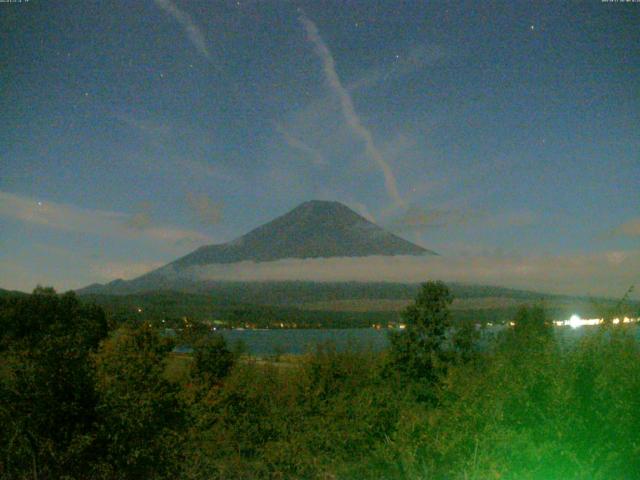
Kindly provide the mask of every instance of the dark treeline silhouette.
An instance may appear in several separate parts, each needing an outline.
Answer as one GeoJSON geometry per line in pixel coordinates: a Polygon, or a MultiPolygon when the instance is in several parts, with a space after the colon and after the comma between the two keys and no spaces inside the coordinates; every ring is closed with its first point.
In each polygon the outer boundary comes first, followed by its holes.
{"type": "MultiPolygon", "coordinates": [[[[80,302],[73,293],[58,295],[52,289],[38,288],[30,295],[5,295],[0,298],[0,479],[135,479],[139,478],[232,479],[336,478],[343,479],[583,479],[640,478],[640,457],[637,453],[640,424],[640,348],[634,326],[606,324],[585,334],[570,349],[558,342],[543,307],[522,307],[512,318],[515,325],[496,336],[490,345],[478,348],[478,333],[472,323],[453,323],[449,308],[454,296],[445,284],[431,281],[417,289],[415,300],[402,314],[406,329],[391,334],[389,350],[381,353],[358,349],[338,352],[332,345],[322,345],[305,355],[268,361],[231,352],[221,336],[212,335],[206,326],[193,321],[174,338],[162,336],[162,330],[146,320],[107,317],[101,308],[80,302]],[[194,345],[193,355],[179,355],[172,350],[179,343],[194,345]]],[[[603,314],[608,320],[618,313],[611,311],[603,314]]]]}
{"type": "MultiPolygon", "coordinates": [[[[196,292],[162,290],[123,294],[94,293],[90,287],[77,293],[82,301],[99,304],[110,317],[117,318],[119,322],[141,319],[154,323],[177,320],[186,317],[194,321],[219,321],[228,327],[281,328],[281,323],[286,328],[347,328],[370,327],[374,324],[386,325],[400,321],[400,312],[385,308],[385,301],[401,302],[415,298],[421,288],[418,284],[344,282],[340,283],[296,281],[267,281],[263,282],[210,282],[202,284],[196,292]]],[[[462,308],[453,305],[450,314],[452,323],[504,323],[513,319],[520,304],[544,302],[547,313],[555,319],[567,319],[574,312],[587,319],[597,315],[600,309],[593,306],[593,300],[588,298],[546,294],[491,286],[454,284],[446,285],[457,301],[467,304],[462,308]]],[[[601,306],[613,307],[616,303],[606,299],[600,299],[601,306]]]]}

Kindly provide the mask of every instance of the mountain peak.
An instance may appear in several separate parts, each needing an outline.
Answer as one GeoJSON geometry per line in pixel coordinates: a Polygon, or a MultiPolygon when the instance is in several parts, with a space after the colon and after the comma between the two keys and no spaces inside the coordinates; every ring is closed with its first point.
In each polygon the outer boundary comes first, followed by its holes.
{"type": "Polygon", "coordinates": [[[296,227],[301,228],[315,224],[318,226],[323,225],[327,227],[330,225],[338,226],[359,223],[371,223],[342,203],[335,201],[310,200],[302,203],[287,213],[262,226],[270,225],[280,229],[286,224],[295,224],[296,227]]]}
{"type": "Polygon", "coordinates": [[[351,210],[350,208],[343,204],[337,201],[317,200],[309,200],[300,204],[291,211],[292,212],[299,210],[351,210]]]}
{"type": "Polygon", "coordinates": [[[321,200],[313,199],[303,202],[293,209],[296,210],[300,208],[319,207],[327,208],[339,206],[342,207],[349,208],[337,201],[321,200]]]}
{"type": "Polygon", "coordinates": [[[435,253],[405,240],[390,233],[361,216],[340,202],[334,201],[310,200],[299,205],[292,210],[232,241],[224,244],[204,246],[171,264],[178,269],[194,265],[221,264],[248,261],[262,262],[293,258],[358,257],[374,255],[419,255],[435,253]]]}
{"type": "Polygon", "coordinates": [[[101,288],[94,288],[89,291],[105,289],[118,292],[166,289],[196,285],[200,281],[191,274],[191,267],[226,264],[250,261],[257,262],[268,262],[287,259],[310,259],[339,257],[346,258],[376,256],[415,255],[435,255],[435,253],[386,231],[343,204],[335,201],[310,200],[299,205],[290,211],[230,242],[204,246],[167,265],[128,282],[116,281],[101,288]]]}
{"type": "Polygon", "coordinates": [[[314,200],[310,200],[302,203],[286,214],[287,215],[331,215],[342,216],[361,217],[357,213],[342,203],[335,201],[314,200]]]}

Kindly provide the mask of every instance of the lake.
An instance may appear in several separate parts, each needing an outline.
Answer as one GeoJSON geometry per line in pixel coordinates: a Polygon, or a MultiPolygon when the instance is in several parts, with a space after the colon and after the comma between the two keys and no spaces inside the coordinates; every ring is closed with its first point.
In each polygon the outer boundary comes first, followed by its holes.
{"type": "MultiPolygon", "coordinates": [[[[221,332],[230,347],[240,340],[246,345],[247,352],[253,355],[262,356],[287,353],[298,354],[304,353],[314,349],[316,345],[328,342],[335,344],[337,350],[344,350],[348,348],[360,348],[378,351],[384,350],[388,345],[388,330],[384,329],[378,330],[371,328],[352,329],[278,329],[256,330],[222,330],[221,332]]],[[[595,332],[599,327],[583,327],[574,329],[567,326],[553,328],[560,343],[571,343],[588,332],[595,332]]],[[[482,338],[485,342],[496,335],[504,326],[494,326],[482,330],[482,338]]],[[[639,329],[633,327],[638,335],[639,329]]]]}
{"type": "Polygon", "coordinates": [[[344,350],[348,348],[370,348],[376,351],[381,351],[388,345],[387,330],[376,330],[372,328],[356,328],[352,329],[278,329],[256,330],[222,330],[221,332],[230,347],[240,340],[246,345],[248,353],[259,356],[272,355],[276,353],[282,353],[301,354],[313,349],[316,345],[328,342],[335,344],[337,350],[344,350]]]}

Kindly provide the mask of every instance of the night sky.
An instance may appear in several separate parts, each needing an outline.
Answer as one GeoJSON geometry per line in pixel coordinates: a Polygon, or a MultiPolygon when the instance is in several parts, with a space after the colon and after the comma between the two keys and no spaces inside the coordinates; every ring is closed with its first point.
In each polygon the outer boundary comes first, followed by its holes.
{"type": "Polygon", "coordinates": [[[391,231],[442,254],[442,262],[455,262],[459,280],[582,294],[597,293],[621,296],[630,284],[640,282],[640,4],[588,2],[411,2],[389,1],[333,2],[142,0],[134,2],[25,0],[0,5],[0,288],[30,290],[38,283],[65,289],[136,276],[207,244],[228,241],[310,199],[338,200],[391,231]]]}

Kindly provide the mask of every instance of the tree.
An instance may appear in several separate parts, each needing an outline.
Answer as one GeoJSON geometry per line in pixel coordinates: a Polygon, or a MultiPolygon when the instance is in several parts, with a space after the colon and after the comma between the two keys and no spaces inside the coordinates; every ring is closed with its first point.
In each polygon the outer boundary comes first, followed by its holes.
{"type": "Polygon", "coordinates": [[[523,306],[519,308],[513,320],[514,324],[513,331],[513,335],[508,339],[515,347],[519,352],[522,347],[533,348],[544,342],[553,338],[553,326],[545,311],[544,307],[540,305],[529,306],[523,306]]]}
{"type": "Polygon", "coordinates": [[[459,359],[463,363],[472,360],[477,353],[476,348],[477,343],[480,338],[480,332],[471,321],[466,321],[458,324],[453,334],[452,339],[453,348],[459,359]]]}
{"type": "Polygon", "coordinates": [[[96,410],[99,416],[98,440],[106,459],[93,473],[94,478],[124,479],[129,478],[174,478],[180,469],[181,441],[187,420],[184,406],[179,399],[179,386],[170,383],[164,376],[167,356],[173,347],[172,341],[161,337],[149,327],[144,325],[135,330],[125,326],[114,332],[94,357],[96,384],[99,400],[96,410]]]}
{"type": "Polygon", "coordinates": [[[64,476],[81,478],[94,455],[95,407],[97,400],[89,359],[107,333],[105,314],[100,308],[81,304],[72,291],[60,296],[51,288],[37,287],[32,294],[4,300],[0,313],[0,426],[0,471],[12,478],[21,478],[26,475],[33,478],[60,478],[64,476]]]}
{"type": "Polygon", "coordinates": [[[453,298],[448,287],[442,281],[431,281],[422,285],[420,290],[413,304],[407,307],[402,316],[405,323],[405,329],[398,332],[390,332],[390,352],[391,364],[408,378],[432,384],[445,368],[445,354],[444,347],[447,331],[450,326],[450,317],[449,306],[452,302],[453,298]]]}
{"type": "Polygon", "coordinates": [[[222,335],[209,335],[201,337],[195,342],[193,356],[195,373],[208,383],[219,383],[222,379],[228,375],[234,363],[234,354],[230,352],[222,335]]]}

